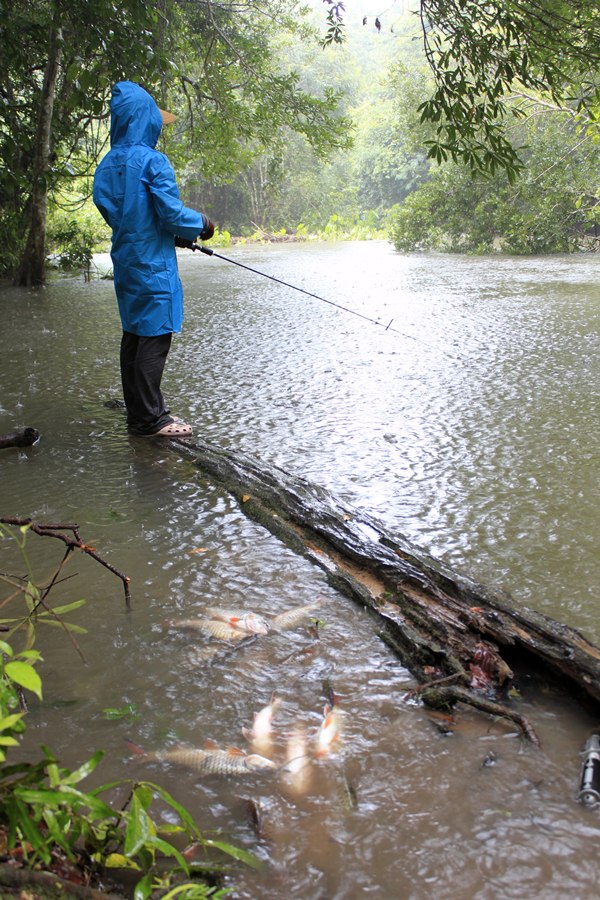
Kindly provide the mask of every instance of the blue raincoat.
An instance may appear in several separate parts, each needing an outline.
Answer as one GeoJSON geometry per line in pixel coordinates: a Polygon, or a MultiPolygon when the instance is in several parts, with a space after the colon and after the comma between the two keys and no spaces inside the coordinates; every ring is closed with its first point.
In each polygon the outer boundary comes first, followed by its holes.
{"type": "Polygon", "coordinates": [[[181,330],[183,318],[183,293],[178,271],[174,235],[194,241],[208,221],[203,214],[186,207],[180,199],[173,169],[167,157],[155,149],[162,126],[161,112],[151,95],[135,83],[124,81],[114,85],[111,101],[111,149],[98,166],[94,177],[93,200],[112,231],[112,257],[115,287],[123,330],[141,336],[156,336],[181,330]]]}

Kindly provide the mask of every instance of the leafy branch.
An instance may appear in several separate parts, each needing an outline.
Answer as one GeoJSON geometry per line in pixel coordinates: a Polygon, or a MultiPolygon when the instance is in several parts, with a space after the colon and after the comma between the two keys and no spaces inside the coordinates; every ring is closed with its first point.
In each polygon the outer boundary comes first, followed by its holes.
{"type": "Polygon", "coordinates": [[[333,43],[343,44],[345,37],[344,33],[345,25],[343,19],[345,8],[344,3],[337,0],[322,0],[329,7],[326,16],[327,31],[320,44],[324,48],[333,43]]]}
{"type": "Polygon", "coordinates": [[[465,161],[472,170],[491,174],[503,168],[512,181],[523,167],[518,150],[507,137],[504,123],[507,116],[522,117],[524,111],[510,103],[510,93],[524,88],[549,95],[556,104],[571,102],[578,113],[591,110],[600,102],[600,85],[594,76],[600,65],[600,19],[596,5],[584,0],[567,4],[542,1],[527,4],[494,0],[484,3],[459,0],[420,0],[420,16],[425,55],[435,81],[434,94],[419,107],[422,120],[437,124],[437,138],[428,142],[428,156],[442,162],[449,158],[465,161]]]}

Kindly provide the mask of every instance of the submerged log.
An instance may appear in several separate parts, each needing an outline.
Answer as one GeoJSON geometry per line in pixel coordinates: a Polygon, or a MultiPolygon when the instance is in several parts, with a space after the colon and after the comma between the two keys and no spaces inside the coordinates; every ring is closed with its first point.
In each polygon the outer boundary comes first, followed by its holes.
{"type": "Polygon", "coordinates": [[[513,682],[513,666],[519,664],[543,676],[554,675],[572,691],[596,704],[600,699],[600,650],[578,631],[547,616],[521,606],[456,573],[402,537],[388,534],[383,526],[363,512],[333,497],[330,493],[300,477],[273,466],[268,469],[247,455],[191,441],[171,439],[170,444],[193,459],[198,468],[223,484],[239,500],[242,510],[295,550],[326,571],[329,582],[371,610],[382,623],[381,637],[392,647],[422,687],[418,689],[427,705],[444,707],[460,702],[513,719],[532,740],[536,738],[525,721],[505,705],[508,690],[513,682]]]}
{"type": "Polygon", "coordinates": [[[0,449],[11,447],[22,447],[31,446],[39,440],[41,434],[35,428],[27,427],[24,429],[0,436],[0,449]]]}

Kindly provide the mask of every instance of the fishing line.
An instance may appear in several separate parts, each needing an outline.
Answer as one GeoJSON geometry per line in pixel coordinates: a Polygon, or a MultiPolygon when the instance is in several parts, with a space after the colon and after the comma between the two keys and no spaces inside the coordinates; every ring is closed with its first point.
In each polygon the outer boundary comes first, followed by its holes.
{"type": "Polygon", "coordinates": [[[410,335],[391,327],[394,320],[393,317],[387,325],[376,319],[367,316],[359,312],[285,281],[274,276],[263,272],[245,264],[222,255],[210,248],[195,243],[191,243],[191,250],[199,250],[207,255],[216,257],[220,259],[233,264],[269,279],[277,283],[301,292],[306,295],[335,307],[378,326],[383,327],[385,331],[391,331],[401,335],[406,338],[425,344],[425,342],[414,336],[410,335]]]}

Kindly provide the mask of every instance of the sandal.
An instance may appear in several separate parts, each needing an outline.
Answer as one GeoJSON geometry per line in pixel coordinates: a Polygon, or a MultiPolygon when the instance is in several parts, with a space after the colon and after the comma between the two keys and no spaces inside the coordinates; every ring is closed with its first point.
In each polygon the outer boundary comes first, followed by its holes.
{"type": "Polygon", "coordinates": [[[186,438],[192,436],[192,426],[180,420],[175,420],[161,428],[161,429],[147,436],[181,437],[186,438]]]}

